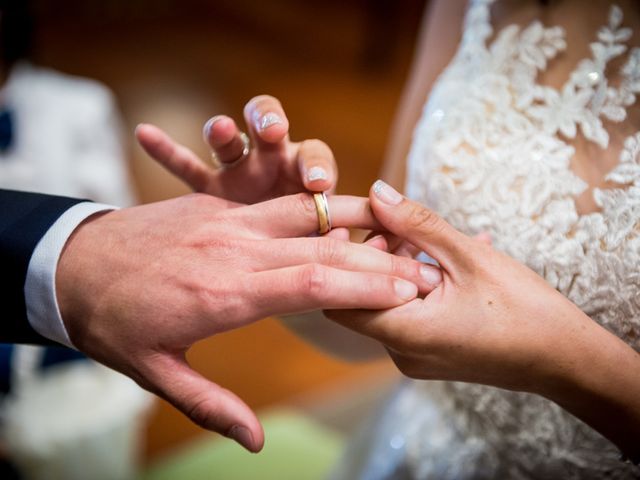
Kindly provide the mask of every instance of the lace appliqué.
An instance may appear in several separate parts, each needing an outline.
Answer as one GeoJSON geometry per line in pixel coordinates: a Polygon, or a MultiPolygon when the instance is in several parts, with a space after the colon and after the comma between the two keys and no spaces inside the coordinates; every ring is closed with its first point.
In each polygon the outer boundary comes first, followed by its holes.
{"type": "MultiPolygon", "coordinates": [[[[525,96],[526,101],[518,103],[520,107],[526,109],[528,114],[542,123],[547,134],[552,135],[559,133],[570,139],[575,138],[578,125],[584,137],[596,143],[603,148],[607,148],[609,141],[609,135],[603,126],[601,117],[617,123],[626,119],[626,108],[635,102],[636,95],[640,90],[640,49],[633,49],[622,69],[622,82],[618,88],[609,86],[605,72],[609,62],[627,51],[627,47],[623,42],[628,41],[632,34],[631,29],[621,27],[622,19],[622,12],[617,6],[613,6],[609,18],[609,24],[601,29],[597,34],[598,41],[591,44],[593,58],[583,60],[560,92],[553,88],[537,86],[531,89],[532,96],[525,96]]],[[[544,45],[530,47],[538,53],[538,57],[544,57],[548,48],[544,45]]],[[[541,26],[535,29],[540,32],[541,26]]]]}
{"type": "MultiPolygon", "coordinates": [[[[530,266],[595,320],[640,351],[640,133],[626,139],[616,167],[605,178],[618,185],[609,189],[594,189],[593,196],[601,211],[579,216],[574,200],[589,186],[571,171],[570,164],[575,152],[569,141],[580,135],[604,149],[611,141],[604,122],[623,123],[640,90],[640,49],[626,46],[633,32],[624,26],[622,10],[613,5],[606,23],[591,46],[591,57],[581,61],[560,90],[538,84],[535,79],[567,47],[562,27],[546,27],[536,21],[525,28],[513,25],[499,31],[490,46],[486,45],[493,32],[490,20],[490,0],[473,1],[467,14],[462,42],[454,59],[435,84],[415,133],[409,161],[407,193],[433,208],[456,227],[469,233],[491,232],[495,247],[530,266]],[[613,59],[624,59],[616,84],[607,80],[607,71],[613,59]]],[[[452,426],[472,443],[478,471],[490,471],[513,479],[552,474],[552,478],[629,478],[631,470],[617,461],[617,450],[609,442],[551,402],[538,397],[476,385],[444,383],[441,406],[451,417],[452,426]]],[[[424,432],[412,449],[414,469],[420,478],[429,476],[430,434],[424,432]]],[[[422,387],[416,386],[416,395],[421,395],[422,387]]]]}

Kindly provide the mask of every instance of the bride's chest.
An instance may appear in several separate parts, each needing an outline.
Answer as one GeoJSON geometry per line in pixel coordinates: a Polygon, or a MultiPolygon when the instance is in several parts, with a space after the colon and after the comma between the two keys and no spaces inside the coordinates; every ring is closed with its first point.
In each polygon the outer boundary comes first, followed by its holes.
{"type": "Polygon", "coordinates": [[[613,13],[603,34],[599,34],[590,55],[578,63],[561,89],[539,84],[539,74],[567,47],[563,30],[533,24],[524,29],[508,28],[498,33],[490,46],[467,38],[456,58],[438,81],[416,130],[408,167],[407,190],[410,195],[430,205],[454,225],[468,233],[491,232],[497,247],[527,264],[596,319],[632,343],[640,344],[640,241],[640,136],[630,115],[637,115],[636,97],[640,92],[640,50],[623,47],[630,34],[613,13]],[[606,79],[612,64],[619,74],[615,82],[606,79]]]}

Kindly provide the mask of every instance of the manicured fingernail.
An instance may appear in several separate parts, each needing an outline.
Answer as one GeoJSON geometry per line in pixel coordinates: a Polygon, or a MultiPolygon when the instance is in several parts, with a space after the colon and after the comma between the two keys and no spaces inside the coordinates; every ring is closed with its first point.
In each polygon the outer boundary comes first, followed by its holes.
{"type": "Polygon", "coordinates": [[[210,133],[213,126],[213,125],[225,117],[220,115],[210,118],[203,127],[203,135],[205,139],[205,141],[210,137],[210,133]]]}
{"type": "Polygon", "coordinates": [[[431,285],[431,286],[435,286],[439,285],[442,281],[442,275],[441,271],[437,267],[425,265],[420,266],[420,272],[425,281],[431,285]]]}
{"type": "Polygon", "coordinates": [[[239,425],[235,425],[229,430],[228,434],[229,438],[233,439],[250,451],[254,451],[254,442],[253,437],[250,431],[246,427],[239,425]]]}
{"type": "Polygon", "coordinates": [[[282,118],[278,114],[270,112],[261,116],[257,122],[257,126],[259,130],[265,130],[270,127],[277,124],[282,124],[283,122],[282,118]]]}
{"type": "Polygon", "coordinates": [[[410,282],[403,280],[396,280],[394,284],[395,291],[398,296],[399,297],[404,300],[410,300],[416,297],[418,292],[418,289],[416,285],[410,282]]]}
{"type": "Polygon", "coordinates": [[[392,187],[383,181],[382,180],[378,180],[374,183],[373,188],[374,194],[384,203],[391,205],[397,205],[403,200],[403,196],[392,187]]]}
{"type": "Polygon", "coordinates": [[[310,182],[318,180],[326,180],[328,176],[327,177],[327,173],[324,168],[316,166],[314,166],[309,169],[307,173],[307,180],[310,182]]]}

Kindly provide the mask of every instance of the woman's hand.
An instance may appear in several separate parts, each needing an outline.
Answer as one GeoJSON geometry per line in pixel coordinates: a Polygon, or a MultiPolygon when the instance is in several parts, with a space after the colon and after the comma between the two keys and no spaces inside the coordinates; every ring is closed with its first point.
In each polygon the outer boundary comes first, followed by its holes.
{"type": "MultiPolygon", "coordinates": [[[[401,304],[434,287],[423,278],[424,267],[418,262],[359,245],[330,238],[295,238],[313,233],[318,227],[315,203],[309,193],[289,196],[250,206],[241,206],[209,195],[195,194],[172,200],[95,215],[79,226],[65,246],[56,274],[56,289],[62,317],[73,344],[87,355],[133,378],[143,387],[164,398],[199,425],[234,438],[251,451],[261,450],[264,434],[253,412],[235,395],[204,378],[190,368],[184,355],[193,342],[269,316],[329,308],[387,308],[401,304]]],[[[329,199],[334,225],[379,228],[364,197],[333,196],[329,199]]]]}
{"type": "Polygon", "coordinates": [[[319,140],[306,140],[302,142],[291,142],[288,135],[289,123],[280,102],[275,98],[263,94],[250,100],[245,107],[244,114],[251,146],[248,156],[229,167],[225,167],[243,156],[244,143],[233,119],[223,115],[213,117],[205,125],[203,132],[204,138],[223,167],[215,168],[201,159],[186,147],[176,143],[163,130],[148,124],[140,124],[136,130],[136,137],[147,153],[165,168],[188,184],[194,191],[208,194],[243,203],[254,203],[285,195],[307,191],[333,193],[337,182],[338,172],[332,152],[327,145],[319,140]]]}
{"type": "Polygon", "coordinates": [[[485,384],[507,389],[537,393],[553,400],[585,421],[623,448],[637,454],[640,427],[640,356],[626,344],[593,321],[534,272],[511,258],[494,250],[484,242],[473,239],[457,231],[434,213],[403,197],[381,181],[375,183],[370,195],[372,210],[383,227],[426,252],[440,264],[443,278],[442,283],[423,299],[417,299],[395,308],[378,312],[356,311],[326,312],[329,317],[350,328],[382,341],[401,372],[414,378],[462,381],[485,384]]]}

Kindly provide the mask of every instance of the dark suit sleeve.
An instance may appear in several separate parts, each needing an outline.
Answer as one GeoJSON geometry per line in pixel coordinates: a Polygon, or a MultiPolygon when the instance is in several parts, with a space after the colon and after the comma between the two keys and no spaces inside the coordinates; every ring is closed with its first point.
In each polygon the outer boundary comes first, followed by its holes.
{"type": "Polygon", "coordinates": [[[2,307],[0,311],[0,342],[13,343],[53,344],[55,343],[39,335],[30,325],[27,319],[24,288],[29,263],[33,252],[41,238],[62,214],[72,206],[85,200],[0,189],[0,299],[2,307]]]}

